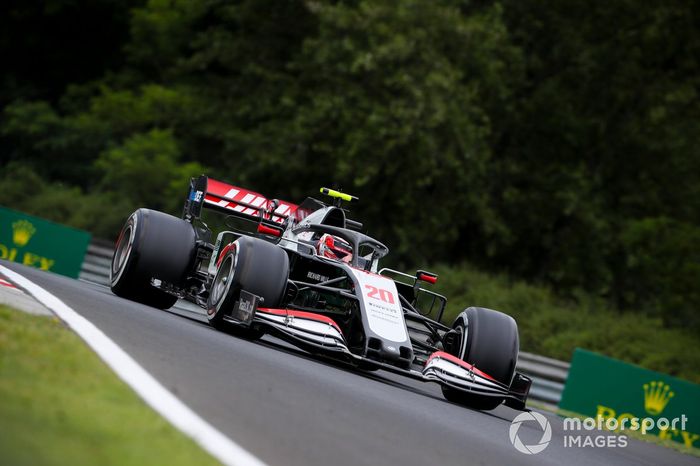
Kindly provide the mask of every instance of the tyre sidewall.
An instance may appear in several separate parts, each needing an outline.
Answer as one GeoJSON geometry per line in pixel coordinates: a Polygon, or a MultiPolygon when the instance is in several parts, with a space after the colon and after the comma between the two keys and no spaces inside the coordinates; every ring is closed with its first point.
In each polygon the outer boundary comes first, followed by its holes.
{"type": "Polygon", "coordinates": [[[503,313],[486,308],[470,307],[464,311],[465,317],[460,320],[462,323],[466,322],[466,341],[463,347],[464,353],[459,357],[490,375],[500,382],[509,386],[515,371],[519,349],[519,341],[517,325],[513,318],[503,313]]]}
{"type": "Polygon", "coordinates": [[[207,304],[207,312],[209,321],[216,329],[225,327],[224,315],[230,312],[239,298],[241,289],[245,290],[263,298],[261,305],[265,307],[279,307],[285,293],[289,270],[289,263],[287,254],[279,247],[259,239],[242,236],[232,243],[222,258],[214,279],[207,304]],[[228,280],[222,293],[218,292],[215,288],[222,273],[228,273],[228,280]]]}
{"type": "Polygon", "coordinates": [[[216,327],[220,326],[223,322],[223,317],[226,312],[232,308],[238,298],[240,288],[235,282],[236,267],[238,264],[238,251],[237,244],[233,243],[232,248],[227,251],[223,257],[214,279],[207,304],[207,315],[210,322],[216,327]],[[228,273],[228,280],[219,294],[215,287],[219,286],[219,281],[222,273],[228,273]]]}
{"type": "MultiPolygon", "coordinates": [[[[484,372],[505,385],[510,386],[517,362],[519,347],[519,340],[516,321],[509,316],[500,312],[484,308],[470,307],[461,313],[454,322],[453,328],[460,330],[462,334],[458,353],[456,356],[484,372]]],[[[477,409],[486,410],[494,409],[502,403],[503,399],[498,397],[482,396],[443,386],[443,394],[448,400],[477,409]]]]}
{"type": "Polygon", "coordinates": [[[161,212],[148,209],[138,209],[127,220],[119,235],[110,269],[110,287],[116,295],[162,309],[171,307],[177,301],[176,297],[151,286],[151,278],[157,278],[176,286],[182,286],[193,265],[196,253],[194,227],[185,221],[161,212]],[[126,256],[117,264],[118,256],[122,253],[126,256]]]}

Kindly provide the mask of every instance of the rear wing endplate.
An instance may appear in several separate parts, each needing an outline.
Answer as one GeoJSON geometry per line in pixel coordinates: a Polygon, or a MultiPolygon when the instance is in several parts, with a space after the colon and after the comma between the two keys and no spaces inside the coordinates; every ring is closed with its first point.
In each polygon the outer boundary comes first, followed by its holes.
{"type": "Polygon", "coordinates": [[[205,208],[236,216],[261,223],[271,224],[277,226],[284,223],[287,219],[296,209],[298,205],[275,199],[270,200],[258,193],[209,178],[204,175],[190,179],[189,190],[183,213],[183,219],[190,222],[201,217],[202,209],[205,208]]]}

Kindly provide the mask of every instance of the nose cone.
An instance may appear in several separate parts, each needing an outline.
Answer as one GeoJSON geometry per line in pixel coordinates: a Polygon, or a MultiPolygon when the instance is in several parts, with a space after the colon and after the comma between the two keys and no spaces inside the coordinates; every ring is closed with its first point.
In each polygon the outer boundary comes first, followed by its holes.
{"type": "Polygon", "coordinates": [[[399,360],[401,356],[399,348],[397,345],[388,344],[385,342],[383,342],[380,352],[382,359],[389,361],[395,361],[399,360]]]}

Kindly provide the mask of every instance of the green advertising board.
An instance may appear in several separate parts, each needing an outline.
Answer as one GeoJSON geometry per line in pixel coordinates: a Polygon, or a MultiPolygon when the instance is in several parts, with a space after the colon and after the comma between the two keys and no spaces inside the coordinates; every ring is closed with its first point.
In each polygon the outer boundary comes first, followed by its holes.
{"type": "Polygon", "coordinates": [[[82,264],[90,239],[90,234],[86,232],[54,223],[43,219],[0,207],[0,259],[3,259],[77,278],[80,272],[82,264]]]}
{"type": "Polygon", "coordinates": [[[680,442],[688,447],[700,448],[700,385],[577,348],[574,353],[569,373],[559,406],[563,410],[570,411],[594,418],[610,419],[615,417],[617,427],[622,425],[623,420],[628,421],[623,425],[630,426],[635,417],[641,425],[646,417],[654,421],[654,428],[645,433],[680,442]]]}

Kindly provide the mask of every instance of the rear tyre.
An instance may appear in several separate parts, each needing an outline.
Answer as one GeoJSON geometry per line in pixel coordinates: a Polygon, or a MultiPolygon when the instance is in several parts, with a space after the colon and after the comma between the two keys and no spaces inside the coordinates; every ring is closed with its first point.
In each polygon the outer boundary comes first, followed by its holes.
{"type": "Polygon", "coordinates": [[[175,286],[182,286],[195,260],[195,248],[196,240],[194,228],[190,223],[162,212],[148,209],[138,209],[129,217],[118,238],[110,269],[110,287],[115,294],[121,297],[160,309],[167,309],[173,306],[178,298],[152,286],[151,279],[157,279],[175,286]]]}
{"type": "MultiPolygon", "coordinates": [[[[503,313],[485,308],[471,307],[464,311],[458,316],[453,325],[454,330],[460,335],[459,344],[455,350],[455,355],[509,387],[515,371],[519,348],[519,339],[517,325],[513,318],[503,313]]],[[[492,410],[503,402],[503,398],[468,393],[448,387],[442,387],[443,395],[450,401],[481,410],[492,410]]]]}
{"type": "Polygon", "coordinates": [[[220,261],[209,295],[207,306],[208,319],[212,326],[220,330],[226,330],[239,336],[251,339],[258,339],[265,333],[262,329],[254,327],[247,328],[227,322],[224,317],[230,314],[239,298],[241,289],[263,298],[262,306],[272,308],[278,307],[282,302],[286,288],[289,271],[289,259],[286,253],[279,247],[259,239],[243,236],[228,246],[220,261]]]}

